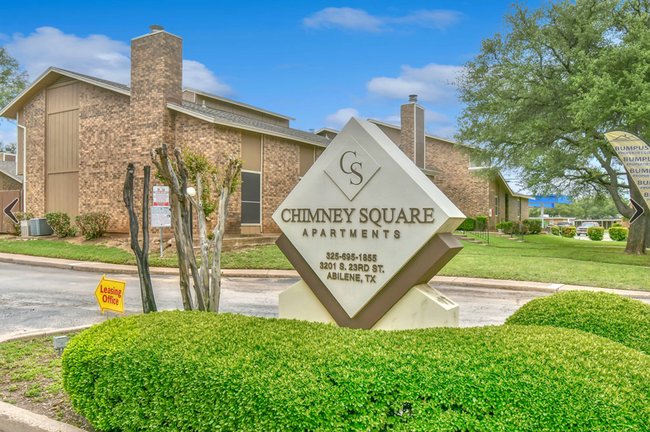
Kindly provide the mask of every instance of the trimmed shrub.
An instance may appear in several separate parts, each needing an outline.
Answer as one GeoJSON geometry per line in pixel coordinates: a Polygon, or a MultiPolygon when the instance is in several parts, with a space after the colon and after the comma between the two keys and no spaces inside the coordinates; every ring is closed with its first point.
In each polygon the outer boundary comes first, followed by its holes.
{"type": "Polygon", "coordinates": [[[576,236],[577,228],[574,226],[564,226],[561,231],[562,237],[568,238],[572,238],[576,236]]]}
{"type": "Polygon", "coordinates": [[[463,231],[471,231],[475,229],[475,219],[472,218],[468,218],[464,221],[463,221],[457,229],[463,231]]]}
{"type": "Polygon", "coordinates": [[[584,291],[567,291],[540,298],[533,299],[525,304],[506,320],[506,324],[546,326],[559,327],[579,330],[613,340],[631,348],[650,354],[650,305],[643,302],[611,293],[584,291]]]}
{"type": "Polygon", "coordinates": [[[33,218],[33,213],[29,212],[24,213],[18,212],[20,213],[14,213],[14,215],[19,222],[14,224],[12,220],[8,218],[11,226],[12,228],[12,234],[18,236],[22,235],[21,234],[21,226],[20,221],[27,220],[29,220],[33,218]]]}
{"type": "Polygon", "coordinates": [[[615,228],[617,227],[621,227],[623,226],[619,223],[615,223],[611,226],[615,228]]]}
{"type": "Polygon", "coordinates": [[[523,222],[526,227],[529,234],[538,234],[542,229],[542,224],[541,220],[535,219],[525,219],[523,222]]]}
{"type": "Polygon", "coordinates": [[[488,216],[477,216],[476,219],[479,222],[485,225],[488,225],[489,221],[488,223],[489,219],[488,216]]]}
{"type": "Polygon", "coordinates": [[[555,226],[551,226],[553,227],[550,227],[550,231],[552,235],[558,236],[560,235],[560,231],[559,227],[555,226]]]}
{"type": "Polygon", "coordinates": [[[101,212],[94,212],[75,217],[75,221],[80,230],[82,235],[88,240],[98,238],[104,235],[108,227],[110,217],[107,213],[101,212]]]}
{"type": "Polygon", "coordinates": [[[615,241],[623,241],[627,239],[629,232],[628,228],[618,227],[616,227],[612,226],[608,231],[611,239],[615,241]]]}
{"type": "Polygon", "coordinates": [[[604,233],[604,228],[602,227],[589,227],[587,230],[587,236],[593,241],[600,241],[603,239],[604,233]]]}
{"type": "Polygon", "coordinates": [[[80,334],[70,341],[62,358],[64,386],[76,411],[101,430],[211,431],[224,430],[259,431],[439,431],[581,431],[646,430],[650,411],[647,386],[650,381],[650,356],[603,338],[574,330],[532,326],[491,326],[472,328],[438,328],[390,332],[357,330],[295,320],[268,319],[229,314],[171,311],[109,320],[80,334]]]}
{"type": "Polygon", "coordinates": [[[70,217],[64,212],[52,212],[45,215],[48,224],[55,234],[56,235],[61,238],[71,236],[75,236],[77,232],[77,228],[75,226],[71,226],[70,222],[70,217]]]}

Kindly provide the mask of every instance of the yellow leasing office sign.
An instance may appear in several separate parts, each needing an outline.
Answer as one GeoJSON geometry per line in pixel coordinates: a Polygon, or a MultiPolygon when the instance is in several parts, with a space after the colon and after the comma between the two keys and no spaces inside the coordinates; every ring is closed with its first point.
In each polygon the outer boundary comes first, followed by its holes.
{"type": "Polygon", "coordinates": [[[104,274],[95,291],[95,295],[102,313],[109,311],[117,313],[124,314],[124,295],[126,282],[116,280],[106,279],[104,274]]]}

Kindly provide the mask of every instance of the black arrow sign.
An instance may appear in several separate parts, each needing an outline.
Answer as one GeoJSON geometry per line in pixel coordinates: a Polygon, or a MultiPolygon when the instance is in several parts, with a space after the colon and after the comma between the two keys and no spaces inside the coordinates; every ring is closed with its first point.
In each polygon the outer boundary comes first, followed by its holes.
{"type": "Polygon", "coordinates": [[[15,224],[19,223],[18,219],[15,216],[12,211],[14,207],[19,200],[19,198],[15,198],[9,205],[5,207],[3,211],[15,224]]]}
{"type": "Polygon", "coordinates": [[[635,209],[635,213],[630,220],[630,224],[634,223],[644,212],[644,210],[642,206],[641,206],[636,202],[632,199],[630,199],[630,200],[632,204],[635,209]]]}

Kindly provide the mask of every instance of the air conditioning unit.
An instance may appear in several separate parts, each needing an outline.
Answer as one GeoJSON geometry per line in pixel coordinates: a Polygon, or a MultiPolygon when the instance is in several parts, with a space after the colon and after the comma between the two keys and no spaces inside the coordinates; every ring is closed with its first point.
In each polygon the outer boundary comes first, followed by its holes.
{"type": "Polygon", "coordinates": [[[36,218],[29,220],[30,229],[29,231],[31,236],[43,236],[52,235],[53,231],[48,224],[46,218],[36,218]]]}

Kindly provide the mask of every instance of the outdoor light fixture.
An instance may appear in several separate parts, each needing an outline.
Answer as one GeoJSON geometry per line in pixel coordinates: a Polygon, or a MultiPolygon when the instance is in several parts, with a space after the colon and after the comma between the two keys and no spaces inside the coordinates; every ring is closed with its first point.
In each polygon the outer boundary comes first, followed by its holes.
{"type": "Polygon", "coordinates": [[[194,197],[196,195],[196,191],[195,188],[191,187],[188,187],[186,190],[189,196],[194,197]]]}

